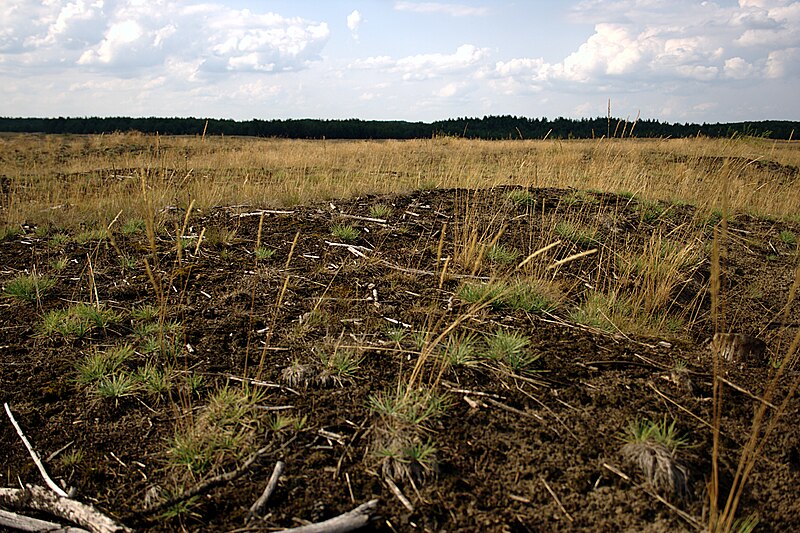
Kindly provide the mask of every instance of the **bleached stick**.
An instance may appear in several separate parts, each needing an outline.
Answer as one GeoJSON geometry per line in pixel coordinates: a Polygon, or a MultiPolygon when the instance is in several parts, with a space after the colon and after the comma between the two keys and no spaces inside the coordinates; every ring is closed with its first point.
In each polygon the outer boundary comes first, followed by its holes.
{"type": "Polygon", "coordinates": [[[355,530],[363,527],[368,524],[371,516],[375,511],[379,502],[376,498],[361,505],[350,511],[325,521],[295,528],[283,530],[286,533],[343,533],[355,530]]]}
{"type": "Polygon", "coordinates": [[[15,419],[9,407],[8,403],[4,403],[5,410],[13,426],[26,447],[30,455],[40,472],[45,482],[55,493],[64,498],[68,498],[68,494],[56,484],[49,476],[45,469],[45,468],[38,455],[33,448],[15,419]]]}
{"type": "Polygon", "coordinates": [[[248,514],[248,521],[262,516],[269,499],[277,486],[280,477],[284,469],[285,465],[282,461],[277,461],[271,476],[262,494],[251,507],[248,514]]]}

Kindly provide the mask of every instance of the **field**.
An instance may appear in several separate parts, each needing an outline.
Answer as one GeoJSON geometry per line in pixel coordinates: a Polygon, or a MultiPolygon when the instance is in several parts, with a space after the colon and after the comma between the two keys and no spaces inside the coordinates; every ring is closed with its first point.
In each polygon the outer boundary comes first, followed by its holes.
{"type": "MultiPolygon", "coordinates": [[[[56,483],[75,490],[75,497],[135,530],[272,531],[326,520],[377,498],[370,528],[377,531],[750,531],[800,531],[800,403],[797,399],[800,265],[800,144],[759,139],[478,141],[450,138],[397,142],[347,142],[117,134],[102,136],[0,135],[0,393],[56,483]],[[264,511],[248,521],[248,510],[261,494],[277,461],[286,466],[264,511]]],[[[45,484],[11,423],[0,425],[0,487],[45,484]]]]}

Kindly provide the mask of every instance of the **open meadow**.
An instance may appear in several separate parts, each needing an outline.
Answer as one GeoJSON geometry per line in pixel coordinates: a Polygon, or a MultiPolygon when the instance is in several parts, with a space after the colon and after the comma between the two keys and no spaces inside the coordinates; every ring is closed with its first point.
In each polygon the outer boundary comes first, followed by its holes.
{"type": "MultiPolygon", "coordinates": [[[[225,137],[163,137],[130,133],[96,136],[0,135],[0,394],[56,483],[119,523],[136,530],[266,531],[318,523],[377,499],[364,511],[374,531],[750,531],[800,531],[800,416],[798,350],[800,339],[800,142],[746,138],[481,141],[446,137],[409,141],[311,141],[225,137]],[[251,512],[279,460],[284,468],[264,507],[251,512]]],[[[17,432],[6,417],[0,427],[0,487],[45,484],[17,432]]],[[[0,489],[0,508],[23,513],[24,505],[0,489]]]]}

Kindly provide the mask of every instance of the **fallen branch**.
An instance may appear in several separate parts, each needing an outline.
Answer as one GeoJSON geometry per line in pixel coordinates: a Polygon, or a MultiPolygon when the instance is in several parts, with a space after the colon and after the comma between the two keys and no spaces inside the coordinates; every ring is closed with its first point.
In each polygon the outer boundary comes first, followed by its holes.
{"type": "Polygon", "coordinates": [[[245,473],[253,463],[268,451],[271,447],[264,447],[255,452],[241,465],[232,471],[221,474],[203,482],[175,496],[146,508],[138,513],[140,515],[148,515],[152,514],[203,493],[207,492],[213,488],[236,479],[245,473]]]}
{"type": "Polygon", "coordinates": [[[86,529],[67,527],[63,527],[59,524],[47,521],[21,515],[0,509],[0,527],[10,528],[15,530],[32,532],[51,531],[57,531],[67,533],[88,533],[86,529]]]}
{"type": "Polygon", "coordinates": [[[66,498],[68,497],[67,493],[62,489],[50,478],[37,454],[24,434],[14,417],[9,407],[8,403],[4,403],[5,410],[13,426],[26,447],[32,459],[39,470],[41,475],[48,486],[59,496],[66,498]]]}
{"type": "Polygon", "coordinates": [[[278,481],[284,469],[285,465],[282,461],[278,461],[275,466],[271,476],[262,494],[251,507],[248,514],[248,521],[258,518],[262,516],[269,499],[277,486],[278,481]]]}
{"type": "Polygon", "coordinates": [[[95,533],[105,533],[128,532],[129,529],[97,511],[91,506],[66,497],[59,496],[40,486],[26,485],[25,489],[0,488],[0,502],[3,506],[15,509],[29,509],[43,512],[84,527],[95,533]]]}
{"type": "Polygon", "coordinates": [[[376,510],[378,502],[376,498],[361,505],[350,511],[328,520],[321,522],[300,527],[283,530],[286,533],[344,533],[358,529],[367,525],[372,515],[376,510]]]}

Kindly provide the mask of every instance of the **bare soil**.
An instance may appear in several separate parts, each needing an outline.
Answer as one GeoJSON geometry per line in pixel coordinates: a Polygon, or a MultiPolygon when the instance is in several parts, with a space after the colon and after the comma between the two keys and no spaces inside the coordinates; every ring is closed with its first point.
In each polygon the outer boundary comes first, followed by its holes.
{"type": "MultiPolygon", "coordinates": [[[[331,518],[375,497],[380,500],[374,531],[693,531],[706,520],[712,444],[712,354],[707,343],[714,332],[709,287],[714,220],[706,221],[690,206],[661,204],[657,216],[647,216],[636,200],[615,195],[557,190],[529,190],[535,202],[513,203],[501,187],[488,191],[430,190],[404,195],[337,200],[264,215],[261,240],[275,255],[257,262],[254,253],[261,218],[253,206],[223,207],[189,215],[187,250],[178,264],[174,237],[186,214],[183,207],[164,213],[155,260],[145,234],[124,235],[115,227],[112,241],[54,244],[44,230],[31,227],[0,242],[0,281],[4,286],[19,273],[34,269],[57,278],[56,286],[39,302],[0,301],[0,399],[8,404],[42,458],[70,445],[46,463],[52,477],[77,490],[76,497],[138,530],[232,531],[278,529],[331,518]],[[552,241],[552,220],[578,220],[597,229],[602,250],[551,271],[567,296],[551,314],[489,307],[466,320],[462,328],[484,335],[503,327],[525,334],[538,358],[533,371],[518,375],[489,362],[445,370],[438,388],[448,394],[450,406],[428,431],[437,451],[437,472],[415,481],[397,480],[415,510],[406,509],[387,486],[370,445],[377,416],[368,409],[369,396],[394,388],[407,377],[418,356],[411,332],[402,342],[389,341],[386,330],[404,324],[411,331],[440,330],[469,308],[457,294],[474,269],[453,262],[442,279],[443,258],[457,254],[458,228],[468,217],[493,235],[506,225],[499,241],[527,255],[552,241]],[[159,304],[143,260],[147,259],[166,292],[166,320],[181,322],[179,370],[204,375],[203,387],[190,401],[196,413],[210,392],[233,378],[257,377],[267,384],[261,404],[308,418],[303,428],[273,431],[263,421],[263,444],[270,449],[244,476],[201,495],[186,513],[176,517],[142,515],[148,489],[166,486],[166,448],[186,399],[176,391],[161,397],[142,394],[115,399],[93,397],[76,380],[76,361],[97,348],[136,342],[130,311],[144,303],[159,304]],[[680,234],[696,226],[704,259],[674,295],[677,302],[667,313],[688,316],[678,330],[651,335],[601,330],[568,318],[589,288],[613,281],[614,249],[643,247],[653,233],[680,234]],[[688,492],[683,497],[655,490],[622,454],[622,435],[631,422],[642,418],[673,421],[689,445],[680,452],[689,473],[688,492]],[[289,388],[282,372],[294,363],[318,361],[313,350],[333,340],[358,346],[365,359],[350,378],[289,388]],[[120,322],[77,339],[41,334],[45,312],[94,299],[120,313],[120,322]],[[244,526],[248,509],[261,493],[277,459],[287,466],[263,521],[244,526]],[[351,251],[330,233],[332,223],[350,223],[361,231],[351,251]],[[370,217],[369,208],[378,203],[393,206],[384,223],[343,216],[370,217]],[[79,463],[67,466],[60,458],[71,449],[84,452],[79,463]],[[692,386],[673,378],[674,370],[684,364],[692,386]],[[303,326],[313,308],[325,319],[303,326]],[[136,260],[132,268],[120,265],[120,254],[136,260]],[[61,271],[49,265],[62,256],[68,261],[61,271]],[[197,236],[205,229],[204,241],[195,254],[197,236]]],[[[754,335],[767,343],[763,359],[725,363],[724,378],[756,396],[762,394],[797,329],[800,311],[797,300],[782,314],[797,267],[797,245],[780,240],[781,230],[800,235],[799,225],[739,215],[728,220],[722,253],[722,329],[754,335]]],[[[758,514],[760,531],[800,531],[800,403],[794,397],[761,454],[743,496],[739,515],[758,514]]],[[[733,477],[759,401],[726,385],[722,418],[722,492],[733,477]]],[[[43,482],[10,422],[0,424],[0,487],[43,482]]],[[[567,242],[542,258],[543,265],[593,247],[567,242]]],[[[474,275],[486,277],[509,275],[515,267],[487,263],[474,275]]],[[[797,372],[789,369],[778,386],[777,403],[797,372]]],[[[217,466],[209,475],[237,467],[234,462],[217,466]]],[[[430,362],[426,374],[436,376],[436,361],[430,362]]]]}

